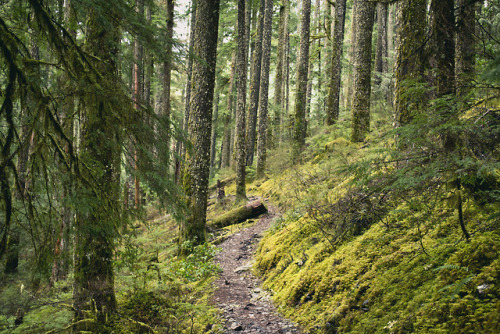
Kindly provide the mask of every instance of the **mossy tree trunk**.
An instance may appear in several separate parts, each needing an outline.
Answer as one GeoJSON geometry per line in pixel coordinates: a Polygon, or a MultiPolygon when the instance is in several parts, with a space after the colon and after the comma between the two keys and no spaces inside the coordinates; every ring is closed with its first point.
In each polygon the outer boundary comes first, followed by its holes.
{"type": "Polygon", "coordinates": [[[245,22],[246,18],[246,8],[245,4],[246,0],[238,0],[238,39],[237,62],[237,78],[238,76],[237,93],[236,122],[235,131],[235,155],[236,177],[236,200],[246,200],[245,176],[246,158],[245,126],[246,124],[246,96],[247,62],[247,41],[246,26],[245,22]]]}
{"type": "Polygon", "coordinates": [[[224,168],[229,167],[231,163],[231,132],[232,128],[231,125],[233,110],[233,95],[235,78],[236,60],[236,53],[233,53],[231,63],[231,68],[229,85],[228,90],[227,108],[226,113],[224,116],[224,131],[222,145],[222,150],[221,167],[224,168]]]}
{"type": "Polygon", "coordinates": [[[435,86],[435,97],[441,97],[446,95],[455,93],[455,37],[454,33],[455,29],[454,0],[432,0],[430,7],[431,14],[430,17],[430,24],[431,36],[429,50],[431,53],[431,65],[434,70],[431,83],[435,86]]]}
{"type": "Polygon", "coordinates": [[[295,161],[299,157],[305,143],[306,131],[306,112],[307,92],[308,78],[309,56],[310,23],[311,9],[311,0],[302,0],[302,10],[300,30],[300,48],[297,66],[297,79],[295,105],[294,125],[293,146],[292,159],[295,161]]]}
{"type": "Polygon", "coordinates": [[[339,106],[341,82],[343,45],[346,9],[346,0],[340,0],[336,2],[335,10],[334,23],[335,27],[332,45],[331,72],[329,86],[329,90],[327,102],[326,121],[327,126],[335,124],[339,116],[339,106]]]}
{"type": "Polygon", "coordinates": [[[382,75],[388,72],[388,38],[387,40],[388,32],[387,22],[388,20],[388,13],[389,3],[377,3],[376,7],[377,17],[377,39],[375,61],[375,72],[376,74],[374,82],[375,85],[380,85],[382,81],[382,75]]]}
{"type": "Polygon", "coordinates": [[[349,74],[347,77],[345,88],[345,109],[352,109],[353,94],[353,90],[354,62],[354,52],[356,40],[356,21],[357,17],[355,14],[357,10],[357,3],[361,0],[352,0],[351,21],[350,34],[349,57],[349,67],[348,65],[349,74]]]}
{"type": "Polygon", "coordinates": [[[274,95],[275,107],[274,128],[275,140],[280,141],[282,137],[281,133],[282,129],[283,107],[284,93],[284,82],[285,64],[286,42],[286,37],[288,33],[288,26],[289,4],[288,0],[285,0],[280,3],[279,18],[278,28],[279,26],[278,48],[274,95]]]}
{"type": "Polygon", "coordinates": [[[113,313],[117,307],[114,291],[113,254],[116,227],[120,220],[119,187],[121,144],[120,111],[117,107],[121,101],[116,101],[120,93],[117,61],[120,39],[119,28],[96,11],[90,10],[86,40],[87,50],[97,60],[94,65],[97,73],[96,80],[98,84],[92,86],[94,90],[85,95],[83,103],[85,107],[82,114],[81,129],[80,155],[77,173],[79,182],[77,190],[81,203],[77,207],[77,220],[75,226],[75,236],[74,307],[77,318],[83,318],[86,312],[96,312],[95,316],[99,324],[106,323],[109,314],[113,313]]]}
{"type": "Polygon", "coordinates": [[[257,161],[256,178],[263,178],[265,175],[265,168],[267,156],[268,106],[269,77],[270,73],[270,56],[271,48],[272,26],[273,0],[266,0],[265,3],[264,20],[262,40],[262,53],[261,74],[259,94],[258,121],[257,161]]]}
{"type": "Polygon", "coordinates": [[[253,61],[251,65],[250,95],[249,98],[248,115],[247,119],[248,121],[246,138],[247,142],[246,156],[246,164],[249,166],[253,164],[255,150],[256,132],[258,113],[260,90],[261,71],[262,59],[262,46],[264,23],[265,0],[260,0],[260,5],[257,32],[257,37],[254,48],[253,61]]]}
{"type": "Polygon", "coordinates": [[[415,112],[419,109],[420,101],[420,97],[407,93],[408,86],[423,82],[425,63],[424,50],[426,34],[426,26],[427,0],[404,0],[397,4],[397,12],[396,16],[397,24],[397,32],[395,70],[394,100],[395,118],[395,126],[401,126],[410,122],[415,112]]]}
{"type": "Polygon", "coordinates": [[[370,106],[371,84],[371,57],[372,37],[375,9],[375,3],[370,1],[362,0],[358,0],[356,5],[354,14],[356,23],[354,28],[355,34],[353,86],[352,128],[351,137],[351,141],[356,142],[363,142],[370,129],[370,106]]]}
{"type": "Polygon", "coordinates": [[[192,91],[190,103],[191,107],[188,128],[188,133],[192,148],[187,155],[186,168],[184,175],[184,187],[189,213],[181,225],[180,238],[181,246],[184,241],[189,241],[194,245],[204,243],[206,239],[205,231],[210,157],[210,140],[212,123],[212,113],[215,79],[216,54],[217,48],[220,0],[209,0],[198,2],[196,8],[196,15],[194,35],[194,56],[196,61],[193,63],[192,76],[192,91]]]}
{"type": "MultiPolygon", "coordinates": [[[[134,109],[139,110],[141,106],[143,95],[142,87],[143,85],[143,47],[137,37],[134,42],[133,56],[134,60],[133,71],[133,87],[132,96],[134,103],[134,109]]],[[[135,172],[134,179],[134,193],[135,207],[137,210],[140,206],[141,197],[140,190],[140,180],[138,175],[140,159],[137,150],[134,154],[134,168],[135,172]]],[[[138,13],[138,16],[143,17],[144,15],[144,0],[136,0],[136,9],[138,13]]]]}
{"type": "Polygon", "coordinates": [[[456,51],[455,70],[457,95],[460,97],[465,97],[470,91],[470,85],[474,76],[475,64],[475,49],[476,45],[475,32],[475,27],[476,13],[475,2],[468,0],[457,0],[457,20],[456,25],[457,29],[456,36],[456,51]]]}
{"type": "MultiPolygon", "coordinates": [[[[192,79],[191,81],[192,75],[193,58],[194,40],[195,22],[196,14],[196,4],[198,0],[191,0],[191,13],[189,21],[190,28],[189,41],[189,52],[187,58],[187,63],[186,72],[187,76],[185,92],[184,118],[183,123],[183,129],[187,134],[190,112],[190,106],[192,79]]],[[[175,175],[175,180],[182,180],[183,176],[181,174],[183,170],[183,166],[179,166],[178,170],[179,175],[175,175]]],[[[185,158],[186,154],[187,146],[183,143],[180,150],[181,152],[181,157],[185,158]]]]}
{"type": "MultiPolygon", "coordinates": [[[[171,103],[171,74],[173,53],[172,48],[174,28],[174,0],[166,0],[166,38],[167,42],[165,52],[165,60],[163,63],[163,81],[162,114],[167,123],[167,128],[166,137],[161,139],[166,142],[165,147],[170,148],[170,135],[171,103]]],[[[164,160],[167,165],[170,163],[170,150],[167,152],[160,153],[166,155],[164,160]]]]}

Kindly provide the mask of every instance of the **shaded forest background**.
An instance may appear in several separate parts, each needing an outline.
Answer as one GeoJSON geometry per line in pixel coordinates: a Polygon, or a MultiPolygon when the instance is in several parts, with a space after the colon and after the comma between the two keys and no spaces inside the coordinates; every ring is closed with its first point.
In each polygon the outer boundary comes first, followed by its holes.
{"type": "MultiPolygon", "coordinates": [[[[416,257],[387,260],[396,266],[403,262],[419,261],[409,272],[415,272],[430,259],[439,279],[434,292],[454,289],[447,302],[435,301],[445,330],[484,331],[498,329],[499,229],[499,158],[500,2],[473,0],[326,1],[314,0],[194,1],[184,8],[169,0],[104,1],[100,0],[3,0],[0,9],[0,201],[0,330],[11,332],[199,332],[215,323],[217,311],[208,302],[211,281],[218,269],[211,261],[217,250],[213,244],[218,232],[208,226],[215,216],[245,203],[248,193],[261,195],[278,204],[284,212],[258,250],[256,268],[288,315],[312,332],[360,331],[369,321],[361,315],[373,300],[381,297],[380,286],[394,286],[366,269],[355,273],[375,283],[347,282],[312,263],[343,266],[345,247],[357,248],[363,237],[378,245],[366,252],[373,262],[397,239],[418,245],[408,253],[416,257]],[[228,198],[216,201],[213,192],[217,179],[225,187],[228,198]],[[189,36],[184,41],[174,31],[175,25],[188,22],[189,36]],[[298,257],[307,264],[301,272],[290,269],[298,257]],[[337,289],[357,295],[336,300],[337,289]],[[280,283],[302,277],[288,288],[280,283]],[[453,301],[457,296],[467,301],[457,306],[453,301]],[[318,308],[302,307],[313,302],[318,308]]],[[[379,323],[378,330],[420,331],[431,310],[410,308],[406,321],[379,323]]],[[[423,273],[408,290],[428,283],[423,273]]]]}

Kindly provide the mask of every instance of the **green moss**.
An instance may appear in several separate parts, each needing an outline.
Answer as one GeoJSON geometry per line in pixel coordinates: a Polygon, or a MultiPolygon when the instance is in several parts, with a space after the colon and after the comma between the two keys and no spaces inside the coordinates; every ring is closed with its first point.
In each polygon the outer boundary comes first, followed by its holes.
{"type": "Polygon", "coordinates": [[[264,182],[249,185],[251,191],[266,197],[286,210],[282,218],[276,220],[261,242],[256,255],[255,272],[264,278],[264,287],[271,290],[275,301],[283,313],[314,333],[408,333],[448,333],[452,332],[475,333],[495,333],[499,331],[500,310],[499,305],[500,290],[498,284],[500,276],[500,235],[494,228],[486,229],[484,223],[492,214],[495,205],[480,207],[471,201],[466,202],[464,208],[467,227],[474,234],[469,243],[463,241],[454,210],[446,201],[438,201],[431,206],[418,196],[407,202],[402,201],[383,213],[383,219],[360,232],[332,245],[321,231],[329,232],[318,221],[327,223],[329,215],[311,215],[311,208],[330,205],[349,192],[355,179],[351,174],[332,173],[362,156],[380,154],[375,150],[369,151],[322,133],[316,146],[313,138],[309,161],[293,169],[285,169],[264,182]],[[334,152],[342,152],[338,159],[332,159],[334,152]]]}

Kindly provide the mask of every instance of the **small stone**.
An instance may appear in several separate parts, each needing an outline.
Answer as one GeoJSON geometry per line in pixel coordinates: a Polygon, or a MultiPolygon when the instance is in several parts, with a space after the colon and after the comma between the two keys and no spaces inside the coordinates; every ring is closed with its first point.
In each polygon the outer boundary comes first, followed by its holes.
{"type": "Polygon", "coordinates": [[[478,286],[477,285],[477,289],[479,294],[483,294],[485,290],[486,290],[491,286],[488,284],[482,284],[478,286]]]}
{"type": "Polygon", "coordinates": [[[243,331],[243,327],[239,324],[235,322],[235,323],[232,324],[230,328],[231,330],[236,331],[243,331]]]}

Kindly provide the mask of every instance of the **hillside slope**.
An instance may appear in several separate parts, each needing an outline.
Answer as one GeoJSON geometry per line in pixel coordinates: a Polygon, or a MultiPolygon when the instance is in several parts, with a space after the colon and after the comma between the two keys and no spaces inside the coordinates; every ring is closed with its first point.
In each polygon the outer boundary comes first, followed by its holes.
{"type": "MultiPolygon", "coordinates": [[[[354,145],[326,131],[310,140],[304,164],[291,168],[279,165],[279,159],[271,160],[271,168],[275,171],[267,181],[253,183],[249,190],[270,199],[285,210],[282,218],[276,219],[261,243],[257,253],[254,269],[264,280],[264,286],[271,291],[282,312],[312,333],[500,333],[500,260],[499,201],[480,201],[462,188],[457,191],[445,178],[451,173],[441,171],[431,163],[418,161],[412,169],[388,164],[378,165],[387,140],[371,145],[354,145]],[[471,239],[465,237],[459,221],[465,222],[465,232],[471,239]]],[[[498,181],[498,169],[492,173],[498,181]]]]}

